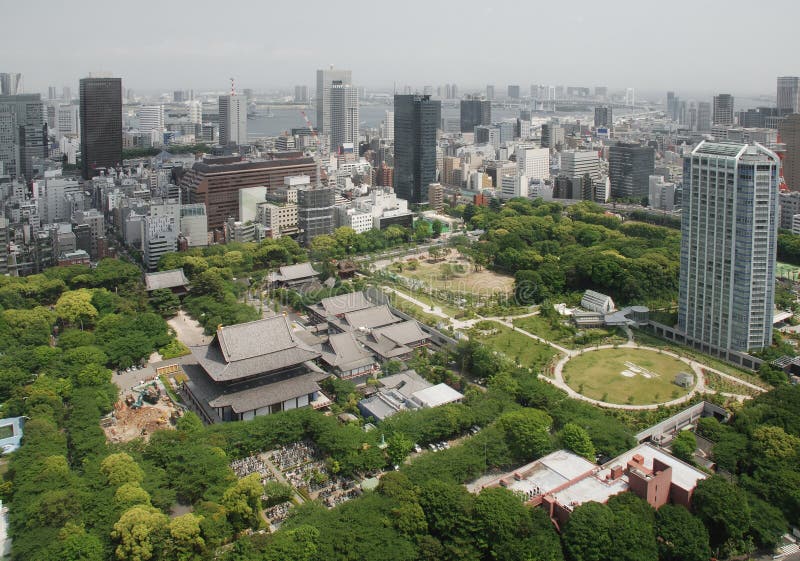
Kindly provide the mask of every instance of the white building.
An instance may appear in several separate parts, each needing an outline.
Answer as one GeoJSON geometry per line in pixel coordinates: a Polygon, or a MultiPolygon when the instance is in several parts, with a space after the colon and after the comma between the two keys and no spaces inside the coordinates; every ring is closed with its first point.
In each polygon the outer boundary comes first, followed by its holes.
{"type": "Polygon", "coordinates": [[[528,180],[543,180],[550,178],[550,156],[549,149],[545,148],[537,148],[526,145],[518,145],[515,151],[519,174],[528,178],[528,180]]]}
{"type": "Polygon", "coordinates": [[[202,102],[198,100],[188,101],[188,114],[189,122],[197,124],[202,124],[203,115],[202,108],[202,102]]]}
{"type": "Polygon", "coordinates": [[[39,215],[43,223],[47,224],[52,223],[67,222],[71,219],[72,209],[66,196],[70,193],[76,193],[81,191],[81,187],[77,180],[64,178],[52,178],[34,182],[33,187],[33,194],[38,203],[39,215]]]}
{"type": "Polygon", "coordinates": [[[267,187],[259,186],[261,187],[252,187],[239,189],[238,193],[239,201],[239,220],[244,223],[250,222],[256,219],[256,210],[258,205],[266,201],[267,187]]]}
{"type": "Polygon", "coordinates": [[[248,144],[247,137],[247,101],[245,97],[237,95],[219,96],[219,143],[224,146],[229,144],[244,145],[248,144]]]}
{"type": "Polygon", "coordinates": [[[149,132],[154,131],[162,135],[165,128],[164,107],[163,105],[148,105],[146,106],[141,106],[138,113],[139,117],[139,130],[142,132],[149,132]]]}
{"type": "Polygon", "coordinates": [[[283,236],[298,233],[298,207],[296,203],[296,191],[294,191],[295,202],[276,203],[268,202],[261,203],[257,206],[256,213],[256,221],[271,230],[271,237],[275,238],[279,238],[283,236]]]}
{"type": "Polygon", "coordinates": [[[393,141],[394,137],[394,112],[387,110],[385,114],[383,122],[381,125],[381,138],[393,141]]]}
{"type": "Polygon", "coordinates": [[[510,199],[516,197],[528,197],[528,180],[526,176],[513,174],[502,175],[500,190],[500,197],[504,199],[510,199]]]}
{"type": "Polygon", "coordinates": [[[649,178],[649,196],[648,201],[651,208],[668,211],[674,210],[675,193],[676,187],[674,183],[665,181],[662,175],[651,175],[649,178]]]}
{"type": "Polygon", "coordinates": [[[156,269],[161,256],[169,252],[177,251],[177,241],[180,229],[180,204],[176,199],[150,205],[149,214],[142,219],[142,244],[144,265],[151,271],[156,269]]]}
{"type": "Polygon", "coordinates": [[[337,207],[337,225],[351,227],[357,233],[362,233],[373,229],[374,221],[372,213],[369,210],[344,207],[337,207]]]}
{"type": "Polygon", "coordinates": [[[330,130],[329,135],[331,152],[335,153],[344,145],[350,143],[357,147],[359,134],[359,109],[357,88],[341,81],[334,81],[329,90],[330,108],[330,130]]]}
{"type": "Polygon", "coordinates": [[[328,135],[330,132],[330,90],[334,81],[339,81],[343,84],[352,84],[352,72],[349,70],[334,70],[332,66],[330,69],[321,69],[317,70],[316,83],[316,126],[320,134],[324,134],[328,135]]]}
{"type": "Polygon", "coordinates": [[[592,151],[576,151],[569,150],[561,152],[561,174],[566,176],[573,180],[582,178],[588,173],[593,181],[598,180],[600,176],[599,160],[596,152],[592,151]]]}
{"type": "Polygon", "coordinates": [[[75,105],[60,105],[57,110],[56,118],[57,122],[58,138],[60,139],[67,135],[80,135],[79,116],[79,106],[75,105]]]}

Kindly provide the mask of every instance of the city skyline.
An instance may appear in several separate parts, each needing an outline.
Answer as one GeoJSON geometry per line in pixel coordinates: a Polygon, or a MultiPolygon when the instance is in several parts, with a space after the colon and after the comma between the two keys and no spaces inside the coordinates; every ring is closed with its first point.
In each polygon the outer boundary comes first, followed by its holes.
{"type": "Polygon", "coordinates": [[[91,72],[110,72],[123,78],[127,87],[149,90],[160,88],[223,88],[229,76],[237,76],[237,84],[258,89],[312,84],[314,70],[334,64],[359,76],[358,85],[369,88],[454,82],[472,89],[495,83],[500,93],[507,84],[520,84],[523,96],[529,83],[607,85],[613,88],[633,87],[640,91],[729,92],[740,95],[773,93],[775,76],[800,75],[800,66],[790,62],[792,23],[800,8],[786,0],[779,1],[783,15],[770,26],[746,26],[740,12],[748,5],[741,1],[725,3],[725,9],[681,1],[660,12],[657,19],[629,0],[602,5],[582,0],[571,7],[569,21],[575,32],[569,32],[561,6],[517,3],[501,10],[479,2],[465,2],[456,12],[446,5],[424,4],[426,18],[419,18],[414,2],[399,13],[386,13],[362,2],[354,2],[352,11],[342,12],[330,3],[311,2],[300,17],[291,6],[247,3],[229,18],[236,23],[236,33],[220,33],[219,19],[206,17],[212,3],[193,4],[191,11],[182,3],[141,2],[135,10],[109,9],[108,4],[90,0],[78,7],[37,1],[19,5],[7,15],[9,24],[0,40],[2,51],[15,53],[14,67],[3,71],[23,73],[26,92],[47,92],[48,86],[73,85],[91,72]],[[726,65],[717,65],[713,71],[686,62],[703,51],[702,42],[652,41],[654,30],[679,31],[683,37],[704,37],[710,20],[733,36],[746,31],[750,44],[769,43],[771,52],[787,54],[764,57],[761,49],[743,49],[726,65]],[[477,21],[502,17],[510,14],[523,28],[529,20],[531,33],[504,34],[503,52],[516,54],[505,57],[479,41],[466,41],[457,34],[477,21]],[[371,45],[370,34],[365,32],[362,49],[353,49],[351,42],[329,41],[330,30],[351,23],[354,16],[360,29],[374,28],[391,17],[391,29],[413,28],[424,41],[406,41],[406,35],[380,34],[378,45],[371,45]],[[26,21],[36,21],[46,29],[78,18],[91,33],[71,34],[67,48],[54,50],[49,44],[28,42],[26,21]],[[120,32],[120,20],[128,29],[137,29],[136,40],[128,43],[120,32]],[[264,21],[273,22],[269,33],[263,33],[264,21]],[[745,75],[736,70],[744,65],[752,69],[745,75]],[[297,31],[302,30],[303,41],[299,43],[297,31]],[[26,49],[14,48],[24,42],[26,49]]]}

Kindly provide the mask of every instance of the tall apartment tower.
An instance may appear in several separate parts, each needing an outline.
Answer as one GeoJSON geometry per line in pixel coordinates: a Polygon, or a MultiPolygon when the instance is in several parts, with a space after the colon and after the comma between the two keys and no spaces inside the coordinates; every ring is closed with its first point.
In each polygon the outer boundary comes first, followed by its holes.
{"type": "Polygon", "coordinates": [[[778,177],[780,164],[777,155],[758,144],[722,143],[701,142],[684,161],[684,179],[679,295],[679,327],[688,339],[704,351],[724,356],[727,350],[746,351],[760,349],[771,344],[774,307],[774,288],[778,218],[778,177]]]}
{"type": "Polygon", "coordinates": [[[122,163],[122,87],[120,78],[109,78],[92,77],[80,79],[80,125],[82,172],[84,178],[88,179],[96,175],[99,168],[110,168],[122,163]]]}
{"type": "Polygon", "coordinates": [[[609,148],[609,175],[611,190],[611,198],[618,199],[644,198],[649,195],[649,176],[654,173],[655,154],[653,148],[634,144],[622,143],[609,148]]]}
{"type": "Polygon", "coordinates": [[[308,185],[297,189],[298,227],[300,231],[300,242],[307,247],[316,236],[332,234],[334,229],[335,193],[334,186],[314,186],[308,185]]]}
{"type": "Polygon", "coordinates": [[[786,183],[790,190],[796,191],[800,191],[800,114],[796,113],[791,113],[779,122],[778,129],[781,140],[785,145],[785,152],[783,162],[783,175],[786,183]]]}
{"type": "Polygon", "coordinates": [[[796,113],[800,112],[800,77],[792,76],[777,77],[777,93],[776,98],[777,104],[778,116],[784,116],[792,113],[796,113]]]}
{"type": "Polygon", "coordinates": [[[317,70],[316,83],[316,126],[320,134],[330,134],[330,89],[335,80],[347,85],[352,85],[352,71],[348,70],[334,70],[332,66],[328,69],[321,69],[317,70]]]}
{"type": "Polygon", "coordinates": [[[708,102],[697,102],[697,131],[705,132],[711,130],[711,104],[708,102]]]}
{"type": "Polygon", "coordinates": [[[460,128],[461,132],[473,132],[475,126],[482,125],[491,125],[491,101],[487,99],[473,98],[469,98],[460,100],[460,128]]]}
{"type": "Polygon", "coordinates": [[[734,124],[734,99],[732,95],[728,94],[720,94],[713,97],[713,124],[718,125],[729,126],[734,124]]]}
{"type": "Polygon", "coordinates": [[[394,95],[394,132],[395,160],[394,181],[395,191],[398,197],[407,200],[409,204],[425,202],[427,186],[436,181],[436,159],[437,131],[441,117],[441,102],[433,99],[428,95],[410,95],[394,95]]]}
{"type": "Polygon", "coordinates": [[[220,145],[247,145],[247,102],[245,96],[235,95],[219,96],[219,141],[220,145]]]}
{"type": "Polygon", "coordinates": [[[359,130],[359,105],[357,88],[338,80],[334,80],[329,90],[330,112],[330,130],[329,135],[331,152],[336,152],[344,143],[352,143],[356,154],[358,150],[359,130]]]}
{"type": "Polygon", "coordinates": [[[23,93],[22,81],[22,77],[21,73],[0,73],[0,95],[17,95],[23,93]]]}
{"type": "Polygon", "coordinates": [[[611,106],[599,106],[594,108],[594,127],[611,127],[613,124],[613,114],[611,106]]]}
{"type": "Polygon", "coordinates": [[[0,160],[4,168],[4,173],[16,177],[31,179],[33,174],[32,162],[34,157],[41,158],[47,156],[47,133],[44,115],[44,107],[42,103],[40,94],[20,94],[18,95],[0,96],[0,160]]]}

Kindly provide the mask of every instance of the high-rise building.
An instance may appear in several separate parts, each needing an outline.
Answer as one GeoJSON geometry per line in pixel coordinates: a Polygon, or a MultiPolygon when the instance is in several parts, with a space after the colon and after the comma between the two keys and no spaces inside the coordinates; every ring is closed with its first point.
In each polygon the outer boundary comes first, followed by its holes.
{"type": "Polygon", "coordinates": [[[625,94],[625,105],[632,107],[635,106],[635,89],[633,88],[627,88],[625,94]]]}
{"type": "Polygon", "coordinates": [[[550,174],[550,152],[548,148],[538,148],[527,145],[518,145],[515,152],[519,176],[524,176],[529,180],[544,180],[549,178],[550,174]]]}
{"type": "Polygon", "coordinates": [[[675,120],[675,116],[676,112],[675,105],[677,99],[673,91],[668,91],[667,94],[666,113],[669,118],[675,120]]]}
{"type": "Polygon", "coordinates": [[[792,76],[777,77],[777,96],[776,96],[778,115],[781,116],[800,112],[800,77],[792,76]]]}
{"type": "Polygon", "coordinates": [[[66,135],[79,135],[79,107],[75,105],[60,105],[57,110],[56,115],[56,124],[59,138],[60,138],[66,135]]]}
{"type": "Polygon", "coordinates": [[[356,149],[359,141],[359,105],[357,88],[334,79],[329,90],[330,112],[330,129],[329,134],[331,151],[336,153],[345,143],[352,143],[356,149]]]}
{"type": "Polygon", "coordinates": [[[17,95],[23,93],[22,76],[20,73],[0,73],[0,95],[17,95]]]}
{"type": "Polygon", "coordinates": [[[223,146],[230,145],[247,145],[247,102],[245,96],[235,95],[219,96],[219,144],[223,146]]]}
{"type": "Polygon", "coordinates": [[[613,121],[612,106],[599,106],[595,107],[594,114],[594,125],[597,129],[597,127],[610,127],[613,125],[613,121]]]}
{"type": "Polygon", "coordinates": [[[33,178],[33,169],[32,164],[33,158],[44,158],[47,154],[47,129],[45,124],[44,109],[40,94],[18,94],[20,95],[0,96],[0,159],[3,163],[4,173],[16,177],[33,178]]]}
{"type": "Polygon", "coordinates": [[[542,124],[541,131],[541,145],[543,148],[556,149],[565,142],[564,128],[556,123],[551,122],[542,124]]]}
{"type": "Polygon", "coordinates": [[[711,104],[708,102],[697,102],[697,131],[703,132],[710,131],[712,122],[711,104]]]}
{"type": "Polygon", "coordinates": [[[394,184],[396,195],[412,204],[425,202],[427,185],[436,182],[436,159],[437,131],[441,116],[441,102],[427,95],[394,95],[394,112],[395,154],[394,184]]]}
{"type": "Polygon", "coordinates": [[[122,163],[122,87],[120,78],[89,77],[80,80],[80,127],[82,168],[83,178],[88,179],[94,176],[99,168],[111,168],[122,163]]]}
{"type": "Polygon", "coordinates": [[[62,101],[67,102],[65,103],[70,103],[72,100],[71,88],[67,86],[63,86],[62,89],[62,101]]]}
{"type": "Polygon", "coordinates": [[[520,86],[518,85],[508,85],[507,90],[508,97],[512,99],[519,99],[520,97],[520,86]]]}
{"type": "Polygon", "coordinates": [[[296,85],[294,88],[294,103],[307,103],[309,99],[308,96],[308,86],[302,85],[296,85]]]}
{"type": "Polygon", "coordinates": [[[146,105],[139,108],[139,131],[146,132],[156,131],[160,133],[164,131],[165,126],[164,121],[164,105],[146,105]]]}
{"type": "Polygon", "coordinates": [[[48,100],[52,101],[58,99],[57,87],[53,86],[49,86],[48,89],[48,100]]]}
{"type": "Polygon", "coordinates": [[[785,117],[778,125],[778,129],[781,140],[785,145],[785,151],[783,161],[783,173],[784,179],[789,189],[796,191],[800,191],[800,114],[794,113],[785,117]]]}
{"type": "Polygon", "coordinates": [[[490,101],[494,100],[495,98],[495,86],[493,85],[487,85],[486,88],[486,98],[490,101]]]}
{"type": "Polygon", "coordinates": [[[701,142],[684,162],[684,179],[679,292],[678,325],[688,339],[704,351],[724,356],[728,350],[748,352],[771,345],[774,308],[774,288],[778,218],[778,186],[779,158],[759,144],[717,143],[701,142]]]}
{"type": "Polygon", "coordinates": [[[484,99],[467,97],[469,98],[460,100],[460,132],[473,132],[475,126],[482,125],[489,125],[491,122],[491,101],[484,99]]]}
{"type": "Polygon", "coordinates": [[[648,206],[654,209],[668,211],[673,211],[675,207],[675,201],[676,187],[675,183],[665,181],[664,177],[660,175],[654,175],[649,177],[649,185],[648,206]]]}
{"type": "Polygon", "coordinates": [[[316,82],[316,127],[320,134],[330,134],[330,104],[329,97],[330,89],[334,81],[338,81],[343,84],[352,85],[352,71],[348,70],[334,70],[332,66],[328,69],[317,69],[316,82]]]}
{"type": "Polygon", "coordinates": [[[588,174],[593,182],[600,179],[599,159],[597,153],[593,151],[582,151],[566,150],[561,152],[561,174],[573,180],[581,179],[584,175],[588,174]]]}
{"type": "Polygon", "coordinates": [[[201,125],[203,121],[202,102],[199,100],[193,100],[188,102],[188,116],[189,122],[196,124],[201,125]]]}
{"type": "Polygon", "coordinates": [[[443,197],[444,193],[443,186],[439,183],[432,183],[428,185],[427,196],[428,203],[431,209],[441,213],[443,209],[443,197]]]}
{"type": "Polygon", "coordinates": [[[713,113],[712,117],[714,125],[731,126],[734,124],[734,99],[732,95],[728,94],[720,94],[713,97],[713,113]]]}
{"type": "Polygon", "coordinates": [[[394,137],[394,112],[386,109],[384,119],[382,123],[382,130],[381,137],[393,141],[394,137]]]}
{"type": "Polygon", "coordinates": [[[636,199],[648,197],[649,193],[649,176],[654,173],[655,156],[653,148],[636,144],[621,143],[609,148],[609,175],[611,186],[611,197],[615,199],[636,199]]]}
{"type": "Polygon", "coordinates": [[[334,232],[335,189],[331,186],[317,186],[307,185],[297,189],[298,226],[300,231],[300,242],[304,245],[309,245],[314,238],[320,235],[328,235],[334,232]]]}

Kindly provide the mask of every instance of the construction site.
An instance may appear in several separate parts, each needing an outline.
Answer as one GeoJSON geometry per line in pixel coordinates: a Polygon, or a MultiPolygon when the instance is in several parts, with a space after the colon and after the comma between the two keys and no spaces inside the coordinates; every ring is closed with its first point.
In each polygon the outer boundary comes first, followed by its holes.
{"type": "MultiPolygon", "coordinates": [[[[101,425],[109,442],[125,442],[138,438],[148,440],[151,434],[157,430],[174,428],[178,418],[183,414],[183,408],[172,399],[159,374],[125,391],[120,400],[116,403],[112,412],[101,420],[101,425]]],[[[165,372],[163,379],[170,383],[169,373],[165,372]]]]}

